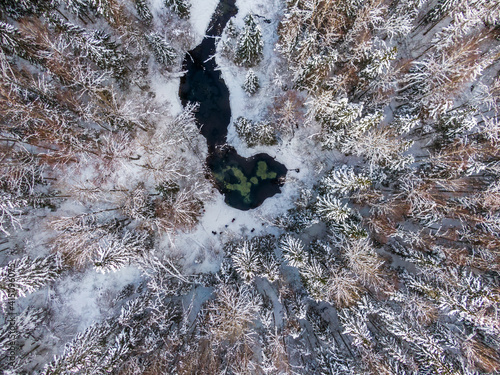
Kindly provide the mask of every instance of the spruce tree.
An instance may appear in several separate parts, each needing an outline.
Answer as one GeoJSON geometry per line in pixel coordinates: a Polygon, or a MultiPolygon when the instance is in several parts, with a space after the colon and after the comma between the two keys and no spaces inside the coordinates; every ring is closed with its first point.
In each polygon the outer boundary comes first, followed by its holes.
{"type": "Polygon", "coordinates": [[[243,86],[244,91],[250,96],[254,94],[258,91],[260,87],[259,80],[255,73],[252,69],[250,69],[247,74],[243,86]]]}
{"type": "Polygon", "coordinates": [[[320,196],[316,204],[316,209],[319,215],[326,221],[338,223],[344,222],[352,213],[352,211],[347,205],[342,203],[339,199],[333,196],[329,192],[324,196],[320,196]]]}
{"type": "Polygon", "coordinates": [[[270,121],[259,121],[254,126],[255,131],[254,134],[255,141],[254,139],[254,144],[266,145],[271,146],[269,145],[274,145],[277,143],[276,132],[275,128],[270,121]]]}
{"type": "Polygon", "coordinates": [[[0,49],[7,54],[14,54],[31,62],[32,63],[38,63],[41,61],[38,57],[39,47],[33,38],[21,34],[19,29],[10,24],[4,22],[0,22],[0,49]]]}
{"type": "Polygon", "coordinates": [[[326,191],[343,195],[358,190],[363,190],[371,186],[371,181],[368,177],[362,174],[356,174],[351,167],[346,167],[345,165],[340,168],[334,169],[325,177],[321,181],[323,187],[326,191]]]}
{"type": "Polygon", "coordinates": [[[189,15],[190,9],[190,5],[188,1],[189,0],[165,0],[165,5],[171,9],[173,11],[181,18],[187,18],[189,15]]]}
{"type": "Polygon", "coordinates": [[[241,66],[251,67],[259,64],[263,56],[263,46],[262,33],[260,28],[256,23],[252,15],[248,14],[245,18],[245,26],[238,39],[235,60],[236,63],[241,66]]]}
{"type": "Polygon", "coordinates": [[[235,268],[239,276],[243,279],[245,283],[250,284],[253,280],[260,272],[260,258],[254,247],[252,243],[245,241],[242,245],[237,248],[235,252],[232,256],[232,260],[235,268]]]}
{"type": "Polygon", "coordinates": [[[124,64],[125,56],[118,51],[116,43],[112,42],[109,35],[99,30],[90,33],[84,32],[79,40],[77,38],[77,43],[78,47],[82,48],[89,58],[95,62],[101,69],[111,69],[116,74],[120,75],[125,69],[124,64]]]}
{"type": "Polygon", "coordinates": [[[293,237],[289,234],[285,234],[285,236],[281,239],[280,243],[280,247],[283,253],[283,256],[291,266],[296,267],[301,267],[306,264],[308,258],[308,254],[301,240],[293,237]]]}
{"type": "Polygon", "coordinates": [[[158,63],[163,64],[167,66],[171,66],[175,61],[177,54],[168,42],[159,34],[155,32],[153,32],[145,36],[146,39],[149,44],[158,63]]]}
{"type": "Polygon", "coordinates": [[[61,271],[58,258],[52,255],[45,258],[37,258],[33,260],[27,256],[13,260],[7,264],[7,266],[0,269],[0,302],[5,301],[10,297],[16,298],[24,296],[37,290],[58,277],[61,271]]]}
{"type": "Polygon", "coordinates": [[[146,247],[145,242],[147,238],[145,234],[136,234],[128,231],[121,237],[110,235],[101,240],[96,249],[96,256],[93,261],[95,269],[99,272],[104,273],[111,272],[109,271],[115,272],[131,263],[146,247]]]}
{"type": "Polygon", "coordinates": [[[234,124],[236,132],[240,138],[244,140],[250,148],[253,144],[252,139],[254,131],[254,125],[252,121],[241,116],[236,119],[236,120],[234,124]]]}
{"type": "Polygon", "coordinates": [[[110,17],[111,8],[111,4],[109,0],[89,0],[93,9],[97,12],[96,13],[106,18],[110,17]]]}
{"type": "Polygon", "coordinates": [[[0,22],[0,45],[7,53],[12,53],[16,51],[20,48],[20,39],[22,38],[17,28],[12,25],[2,22],[0,22]]]}
{"type": "Polygon", "coordinates": [[[63,0],[63,2],[68,10],[73,13],[77,15],[81,15],[79,14],[84,13],[89,8],[90,4],[90,0],[63,0]]]}
{"type": "Polygon", "coordinates": [[[153,18],[153,16],[147,4],[146,0],[135,0],[136,10],[138,15],[146,24],[150,24],[153,18]]]}

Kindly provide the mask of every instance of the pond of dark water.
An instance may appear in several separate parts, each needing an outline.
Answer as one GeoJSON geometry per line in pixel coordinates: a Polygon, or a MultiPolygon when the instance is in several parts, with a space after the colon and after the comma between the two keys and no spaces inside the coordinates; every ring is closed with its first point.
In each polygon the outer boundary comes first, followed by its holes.
{"type": "Polygon", "coordinates": [[[226,24],[237,12],[234,0],[221,0],[213,16],[202,43],[187,53],[183,65],[183,70],[187,70],[187,74],[181,78],[179,93],[183,106],[190,102],[195,102],[199,104],[199,108],[196,117],[201,133],[207,140],[209,152],[207,162],[210,172],[210,177],[220,191],[225,197],[225,202],[232,207],[242,210],[246,210],[257,207],[267,198],[280,192],[287,169],[284,165],[276,161],[267,154],[258,154],[246,159],[238,155],[234,148],[226,144],[227,128],[231,120],[231,113],[228,89],[215,62],[216,38],[221,35],[226,24]]]}

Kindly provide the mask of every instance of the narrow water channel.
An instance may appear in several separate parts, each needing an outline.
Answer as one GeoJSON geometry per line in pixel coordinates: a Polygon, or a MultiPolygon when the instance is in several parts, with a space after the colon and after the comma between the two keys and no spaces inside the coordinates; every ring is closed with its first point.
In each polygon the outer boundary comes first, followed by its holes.
{"type": "Polygon", "coordinates": [[[179,94],[184,106],[191,101],[200,104],[196,117],[202,135],[207,139],[209,154],[206,162],[210,173],[209,177],[224,196],[226,204],[241,210],[248,210],[259,206],[266,199],[281,192],[281,186],[287,171],[286,167],[265,153],[257,154],[249,158],[240,157],[234,148],[226,144],[227,138],[227,129],[231,119],[229,91],[215,62],[216,38],[220,36],[226,24],[237,12],[234,0],[221,0],[212,18],[202,43],[192,50],[188,52],[184,60],[183,67],[188,72],[181,79],[179,94]]]}

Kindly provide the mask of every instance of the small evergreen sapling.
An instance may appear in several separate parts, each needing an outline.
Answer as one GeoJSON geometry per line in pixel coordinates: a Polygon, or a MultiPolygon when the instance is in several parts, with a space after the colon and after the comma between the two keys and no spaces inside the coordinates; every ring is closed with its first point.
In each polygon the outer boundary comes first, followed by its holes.
{"type": "Polygon", "coordinates": [[[255,73],[252,69],[250,69],[247,74],[243,86],[244,91],[249,95],[253,95],[258,91],[260,87],[259,80],[255,73]]]}
{"type": "Polygon", "coordinates": [[[360,347],[367,349],[371,347],[373,344],[374,339],[370,331],[367,326],[366,321],[366,317],[362,314],[356,310],[352,311],[348,309],[344,309],[338,314],[344,328],[343,334],[347,334],[353,338],[352,345],[359,348],[360,347]]]}

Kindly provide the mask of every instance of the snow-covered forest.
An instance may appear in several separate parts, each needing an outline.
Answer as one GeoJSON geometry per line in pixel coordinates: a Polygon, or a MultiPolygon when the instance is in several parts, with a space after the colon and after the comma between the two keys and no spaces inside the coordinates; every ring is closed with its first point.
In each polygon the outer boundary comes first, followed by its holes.
{"type": "MultiPolygon", "coordinates": [[[[184,60],[203,39],[220,0],[0,0],[0,368],[4,374],[270,374],[367,374],[500,374],[500,0],[235,0],[238,11],[216,39],[217,53],[213,56],[230,95],[231,117],[226,143],[246,158],[264,152],[289,169],[280,193],[245,212],[227,205],[206,162],[209,150],[196,120],[198,103],[182,105],[179,92],[184,60]]],[[[241,187],[259,182],[235,175],[241,187]]],[[[263,180],[273,173],[260,166],[257,174],[263,180]]]]}

